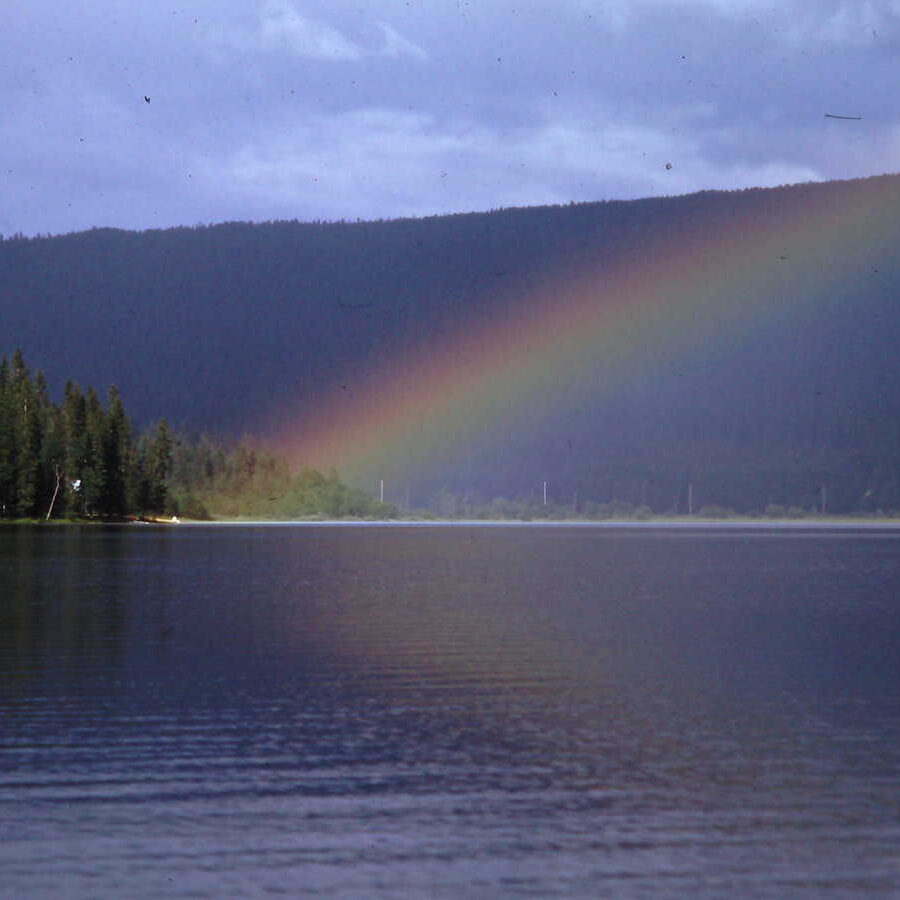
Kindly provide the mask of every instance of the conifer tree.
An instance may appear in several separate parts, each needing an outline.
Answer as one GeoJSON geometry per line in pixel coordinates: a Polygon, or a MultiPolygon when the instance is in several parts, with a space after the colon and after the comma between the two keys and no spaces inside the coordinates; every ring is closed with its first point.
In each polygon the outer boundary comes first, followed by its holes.
{"type": "Polygon", "coordinates": [[[168,489],[167,480],[172,470],[172,460],[173,438],[166,419],[162,419],[157,426],[149,451],[147,469],[150,508],[153,512],[162,513],[166,511],[168,496],[168,489]]]}
{"type": "Polygon", "coordinates": [[[14,430],[14,409],[12,400],[11,371],[5,355],[0,362],[0,517],[11,515],[15,504],[16,466],[16,450],[14,430]]]}
{"type": "Polygon", "coordinates": [[[49,397],[46,379],[40,371],[31,376],[19,349],[9,361],[0,358],[0,518],[19,516],[31,518],[58,516],[66,512],[92,517],[121,516],[142,512],[165,513],[182,508],[194,517],[208,518],[207,503],[232,514],[293,515],[327,512],[333,515],[358,514],[371,511],[371,500],[358,492],[348,491],[333,472],[327,477],[310,469],[293,479],[284,461],[242,443],[228,445],[203,435],[195,444],[176,437],[165,418],[136,440],[117,388],[110,387],[106,410],[92,387],[84,393],[72,380],[66,383],[62,405],[55,405],[49,397]]]}
{"type": "Polygon", "coordinates": [[[141,516],[151,510],[150,496],[149,477],[147,470],[148,460],[148,439],[146,435],[142,435],[139,439],[132,456],[128,486],[127,502],[129,511],[141,516]]]}
{"type": "Polygon", "coordinates": [[[62,417],[65,448],[65,458],[63,466],[66,485],[65,504],[78,514],[84,514],[82,487],[86,462],[86,422],[85,399],[78,384],[68,380],[65,389],[62,417]]]}
{"type": "Polygon", "coordinates": [[[43,431],[40,462],[42,493],[39,512],[44,513],[46,518],[64,513],[66,504],[66,495],[64,486],[66,449],[61,410],[48,403],[43,411],[42,422],[43,431]]]}
{"type": "Polygon", "coordinates": [[[117,388],[111,385],[108,394],[108,405],[105,424],[102,434],[102,452],[106,474],[105,494],[102,514],[120,517],[126,514],[126,487],[128,462],[131,448],[131,430],[117,388]]]}
{"type": "Polygon", "coordinates": [[[39,404],[39,397],[23,359],[21,352],[18,348],[14,355],[12,368],[14,413],[13,432],[16,448],[16,498],[15,507],[18,515],[27,517],[37,515],[41,489],[41,461],[42,427],[39,404]]]}
{"type": "Polygon", "coordinates": [[[105,503],[108,493],[108,482],[106,464],[104,453],[105,414],[94,389],[89,386],[85,399],[85,445],[84,466],[82,472],[82,511],[85,516],[106,515],[105,503]]]}

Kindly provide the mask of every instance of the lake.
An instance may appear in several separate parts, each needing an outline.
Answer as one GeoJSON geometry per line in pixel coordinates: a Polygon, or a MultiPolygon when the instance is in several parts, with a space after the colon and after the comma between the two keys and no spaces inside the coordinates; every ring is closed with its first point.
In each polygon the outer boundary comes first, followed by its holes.
{"type": "Polygon", "coordinates": [[[0,527],[0,897],[229,897],[279,894],[330,897],[851,897],[900,893],[900,530],[869,528],[478,526],[183,526],[0,527]]]}

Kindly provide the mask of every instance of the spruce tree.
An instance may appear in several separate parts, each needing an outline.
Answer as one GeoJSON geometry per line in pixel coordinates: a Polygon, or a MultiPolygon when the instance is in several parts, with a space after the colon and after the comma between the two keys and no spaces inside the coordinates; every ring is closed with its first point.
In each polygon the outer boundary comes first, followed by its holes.
{"type": "Polygon", "coordinates": [[[168,496],[167,480],[172,470],[172,461],[173,439],[166,419],[162,419],[157,426],[148,454],[147,470],[150,508],[153,512],[160,514],[166,511],[168,496]]]}
{"type": "Polygon", "coordinates": [[[110,386],[108,394],[108,405],[105,426],[102,439],[102,451],[106,473],[106,488],[104,502],[105,514],[118,517],[124,516],[127,510],[126,499],[126,489],[131,447],[131,429],[124,410],[118,390],[115,386],[110,386]]]}
{"type": "Polygon", "coordinates": [[[28,517],[37,515],[41,491],[41,461],[42,427],[38,395],[22,356],[21,350],[17,349],[14,355],[12,369],[14,414],[13,431],[16,448],[16,491],[15,509],[18,515],[28,517]]]}
{"type": "Polygon", "coordinates": [[[129,511],[138,515],[143,515],[151,510],[150,491],[150,479],[147,471],[148,463],[148,450],[147,446],[148,440],[146,435],[142,435],[134,451],[127,499],[129,511]]]}
{"type": "Polygon", "coordinates": [[[64,510],[64,492],[63,488],[65,460],[65,437],[60,409],[50,401],[46,379],[42,371],[37,371],[34,378],[36,413],[39,421],[40,439],[39,470],[39,485],[36,514],[44,516],[52,509],[53,514],[60,515],[64,510]]]}
{"type": "Polygon", "coordinates": [[[86,418],[85,399],[78,384],[68,380],[65,389],[62,416],[65,450],[65,458],[63,466],[66,485],[65,506],[79,515],[84,515],[83,493],[82,489],[86,465],[87,447],[86,418]]]}
{"type": "Polygon", "coordinates": [[[83,514],[88,516],[107,515],[106,500],[108,493],[106,461],[104,454],[105,413],[93,388],[89,387],[85,397],[85,417],[84,466],[82,472],[82,484],[81,488],[83,514]]]}

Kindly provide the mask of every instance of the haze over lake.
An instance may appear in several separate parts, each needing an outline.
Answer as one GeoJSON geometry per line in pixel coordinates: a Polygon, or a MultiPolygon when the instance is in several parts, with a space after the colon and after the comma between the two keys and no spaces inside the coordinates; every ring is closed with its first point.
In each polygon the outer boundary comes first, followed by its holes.
{"type": "Polygon", "coordinates": [[[888,896],[900,890],[900,727],[899,532],[888,529],[460,527],[8,528],[0,530],[0,893],[10,896],[239,896],[278,891],[316,896],[704,896],[888,896]]]}

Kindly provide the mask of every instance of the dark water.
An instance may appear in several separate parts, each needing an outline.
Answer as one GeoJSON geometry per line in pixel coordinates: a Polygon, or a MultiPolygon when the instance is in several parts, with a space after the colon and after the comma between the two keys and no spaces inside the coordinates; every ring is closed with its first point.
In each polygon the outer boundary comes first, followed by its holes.
{"type": "Polygon", "coordinates": [[[676,896],[839,897],[900,894],[900,531],[519,527],[196,527],[0,529],[0,894],[4,897],[225,897],[279,894],[336,897],[676,896]]]}

